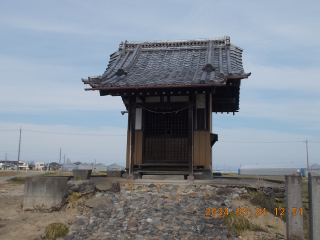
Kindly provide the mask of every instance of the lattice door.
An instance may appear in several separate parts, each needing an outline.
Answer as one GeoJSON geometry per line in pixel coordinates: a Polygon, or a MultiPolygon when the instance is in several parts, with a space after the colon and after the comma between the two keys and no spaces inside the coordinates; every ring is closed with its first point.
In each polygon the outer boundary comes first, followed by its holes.
{"type": "Polygon", "coordinates": [[[188,110],[186,109],[175,113],[165,114],[157,113],[153,113],[146,110],[145,119],[145,151],[144,162],[154,161],[169,160],[181,161],[188,160],[188,110]]]}

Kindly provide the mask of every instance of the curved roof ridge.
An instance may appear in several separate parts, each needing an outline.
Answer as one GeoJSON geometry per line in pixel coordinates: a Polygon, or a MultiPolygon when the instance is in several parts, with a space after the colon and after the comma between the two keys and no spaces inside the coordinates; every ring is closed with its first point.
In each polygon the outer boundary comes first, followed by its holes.
{"type": "Polygon", "coordinates": [[[181,42],[198,41],[210,41],[221,40],[225,40],[225,37],[220,37],[218,38],[204,38],[192,39],[188,39],[172,40],[161,40],[145,41],[135,41],[127,42],[127,44],[136,44],[153,43],[166,43],[166,42],[170,43],[181,42]]]}

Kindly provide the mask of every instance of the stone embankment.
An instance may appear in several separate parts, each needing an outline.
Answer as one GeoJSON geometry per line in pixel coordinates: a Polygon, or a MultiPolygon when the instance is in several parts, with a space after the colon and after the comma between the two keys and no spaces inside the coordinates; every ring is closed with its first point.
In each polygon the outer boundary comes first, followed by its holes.
{"type": "MultiPolygon", "coordinates": [[[[227,237],[229,230],[222,222],[222,216],[214,215],[205,216],[207,212],[206,208],[223,208],[232,211],[231,200],[246,192],[245,188],[231,188],[198,185],[147,184],[149,185],[122,184],[119,192],[113,192],[109,191],[97,193],[95,198],[88,200],[87,206],[84,212],[70,227],[69,233],[64,240],[81,239],[221,239],[228,239],[227,237]]],[[[238,239],[232,235],[230,239],[238,239]]]]}

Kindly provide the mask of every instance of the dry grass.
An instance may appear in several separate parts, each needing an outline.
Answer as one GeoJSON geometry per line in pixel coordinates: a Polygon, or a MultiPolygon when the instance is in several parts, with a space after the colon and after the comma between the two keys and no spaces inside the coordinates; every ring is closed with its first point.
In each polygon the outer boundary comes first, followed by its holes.
{"type": "MultiPolygon", "coordinates": [[[[47,176],[73,176],[73,172],[65,172],[56,171],[52,172],[46,172],[42,174],[38,175],[38,176],[42,177],[47,176]]],[[[107,175],[106,173],[102,172],[92,172],[91,175],[98,175],[103,176],[107,175]]]]}
{"type": "Polygon", "coordinates": [[[285,177],[283,176],[265,176],[249,175],[239,175],[236,173],[222,173],[222,176],[227,178],[228,177],[246,178],[255,178],[260,177],[258,178],[269,179],[276,180],[285,181],[285,177]]]}
{"type": "Polygon", "coordinates": [[[10,182],[8,183],[19,184],[25,184],[25,178],[23,177],[15,177],[6,181],[10,182]]]}
{"type": "Polygon", "coordinates": [[[267,232],[267,230],[258,225],[254,224],[251,224],[248,219],[241,215],[237,215],[236,211],[233,211],[228,214],[229,215],[224,215],[223,220],[223,221],[229,228],[232,234],[234,234],[238,236],[241,235],[242,232],[246,230],[259,231],[267,232]]]}
{"type": "Polygon", "coordinates": [[[53,172],[46,172],[37,176],[41,177],[45,177],[46,175],[46,177],[55,176],[73,176],[73,173],[71,172],[64,172],[57,171],[53,172]]]}
{"type": "MultiPolygon", "coordinates": [[[[261,191],[249,191],[250,199],[249,199],[252,204],[259,207],[264,208],[271,213],[275,215],[275,208],[278,208],[278,213],[280,212],[280,208],[286,208],[285,204],[282,199],[275,200],[275,199],[268,196],[261,191]]],[[[279,217],[284,221],[286,221],[286,217],[285,215],[283,216],[277,216],[279,217]]]]}
{"type": "Polygon", "coordinates": [[[73,192],[69,197],[68,201],[72,203],[76,202],[80,197],[79,198],[79,193],[77,192],[73,192]]]}
{"type": "Polygon", "coordinates": [[[69,231],[68,227],[64,224],[62,223],[57,222],[49,224],[45,230],[45,236],[47,239],[54,240],[61,237],[61,238],[65,237],[68,233],[69,231]]]}
{"type": "Polygon", "coordinates": [[[0,170],[0,178],[5,177],[17,176],[18,175],[26,173],[21,171],[17,172],[12,170],[0,170]]]}

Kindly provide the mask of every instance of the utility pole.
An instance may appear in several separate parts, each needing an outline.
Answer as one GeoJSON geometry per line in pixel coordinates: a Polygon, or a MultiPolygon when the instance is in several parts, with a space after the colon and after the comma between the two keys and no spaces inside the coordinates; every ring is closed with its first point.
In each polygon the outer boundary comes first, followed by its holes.
{"type": "Polygon", "coordinates": [[[306,141],[303,141],[306,143],[306,147],[307,161],[307,171],[309,174],[309,166],[308,153],[308,141],[306,138],[306,141]]]}
{"type": "Polygon", "coordinates": [[[64,165],[65,163],[65,153],[64,155],[64,165]]]}
{"type": "Polygon", "coordinates": [[[18,156],[17,167],[17,173],[19,170],[19,166],[20,154],[21,140],[21,129],[20,127],[20,131],[19,144],[18,156]]]}
{"type": "Polygon", "coordinates": [[[5,170],[7,170],[7,154],[6,152],[5,159],[5,170]]]}
{"type": "Polygon", "coordinates": [[[60,149],[60,153],[59,166],[61,163],[61,147],[60,149]]]}

